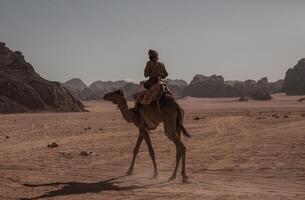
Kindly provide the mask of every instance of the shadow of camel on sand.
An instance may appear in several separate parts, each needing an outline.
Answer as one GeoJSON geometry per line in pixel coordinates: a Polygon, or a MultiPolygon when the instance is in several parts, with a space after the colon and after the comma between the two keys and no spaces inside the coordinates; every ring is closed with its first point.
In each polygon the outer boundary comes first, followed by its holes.
{"type": "Polygon", "coordinates": [[[23,184],[23,186],[27,187],[36,188],[34,187],[55,186],[63,186],[62,188],[52,191],[50,191],[40,196],[29,198],[22,198],[19,200],[32,200],[46,198],[54,197],[58,196],[73,195],[89,193],[98,193],[104,191],[125,191],[139,189],[144,189],[153,185],[135,186],[137,185],[123,186],[119,186],[114,184],[119,183],[119,179],[126,177],[126,175],[102,181],[92,183],[72,182],[57,182],[53,183],[37,184],[23,184]]]}

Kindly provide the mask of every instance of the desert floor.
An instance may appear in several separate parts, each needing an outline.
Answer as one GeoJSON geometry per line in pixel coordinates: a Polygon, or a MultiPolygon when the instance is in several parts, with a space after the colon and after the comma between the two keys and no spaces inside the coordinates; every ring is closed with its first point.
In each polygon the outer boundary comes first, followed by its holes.
{"type": "Polygon", "coordinates": [[[162,125],[150,134],[156,154],[159,171],[158,178],[152,179],[153,169],[145,141],[142,145],[136,161],[134,175],[125,176],[131,160],[133,148],[137,138],[137,129],[132,125],[124,121],[120,113],[111,102],[85,102],[87,109],[92,112],[76,113],[40,113],[0,115],[0,199],[64,199],[86,200],[93,199],[197,199],[277,199],[305,199],[305,102],[298,102],[299,97],[288,97],[282,94],[273,95],[273,100],[265,102],[256,101],[240,102],[235,99],[205,99],[187,98],[180,101],[181,106],[186,110],[185,125],[191,134],[192,138],[182,138],[187,148],[187,171],[190,183],[182,184],[180,172],[175,181],[167,182],[173,170],[175,161],[175,148],[173,144],[163,133],[162,125]],[[59,145],[55,148],[46,147],[54,141],[59,145]],[[88,152],[89,156],[80,156],[81,151],[88,152]]]}

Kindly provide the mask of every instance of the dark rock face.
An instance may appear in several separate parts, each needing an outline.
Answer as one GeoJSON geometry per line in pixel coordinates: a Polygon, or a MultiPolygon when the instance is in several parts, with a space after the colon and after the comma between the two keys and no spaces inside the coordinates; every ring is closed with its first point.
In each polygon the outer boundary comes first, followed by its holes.
{"type": "Polygon", "coordinates": [[[213,75],[208,77],[203,75],[196,75],[188,86],[183,89],[182,93],[182,97],[188,96],[197,97],[244,97],[248,96],[254,99],[259,100],[268,100],[271,98],[270,94],[280,92],[282,85],[282,81],[278,81],[273,83],[268,82],[267,78],[263,78],[258,81],[251,80],[247,80],[243,82],[241,81],[224,81],[224,78],[221,76],[213,75]]]}
{"type": "Polygon", "coordinates": [[[14,101],[4,96],[0,96],[0,113],[16,113],[25,112],[29,110],[26,107],[22,106],[14,101]]]}
{"type": "Polygon", "coordinates": [[[82,103],[74,98],[69,91],[57,82],[52,82],[42,78],[34,70],[31,64],[27,63],[24,58],[24,57],[20,51],[16,51],[14,52],[7,48],[3,42],[0,46],[0,96],[2,96],[2,103],[0,103],[0,112],[21,112],[34,110],[41,111],[45,110],[54,111],[84,111],[82,103]]]}
{"type": "Polygon", "coordinates": [[[304,95],[305,93],[305,58],[304,58],[300,60],[294,67],[287,70],[286,75],[284,80],[283,91],[288,95],[304,95]]]}

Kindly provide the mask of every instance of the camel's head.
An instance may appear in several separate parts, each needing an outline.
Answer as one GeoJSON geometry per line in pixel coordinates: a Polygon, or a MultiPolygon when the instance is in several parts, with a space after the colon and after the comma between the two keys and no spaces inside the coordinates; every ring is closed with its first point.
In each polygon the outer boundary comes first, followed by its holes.
{"type": "Polygon", "coordinates": [[[106,93],[103,97],[103,99],[107,101],[111,101],[115,104],[117,104],[119,98],[124,97],[124,92],[121,90],[117,90],[112,92],[106,93]]]}

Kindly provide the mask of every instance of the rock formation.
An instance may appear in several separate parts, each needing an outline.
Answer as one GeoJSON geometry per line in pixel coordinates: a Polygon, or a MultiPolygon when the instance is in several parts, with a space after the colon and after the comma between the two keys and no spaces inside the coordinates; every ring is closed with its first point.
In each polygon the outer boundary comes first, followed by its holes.
{"type": "MultiPolygon", "coordinates": [[[[257,100],[268,100],[272,98],[270,94],[282,92],[283,79],[275,82],[269,82],[265,77],[257,81],[253,80],[239,81],[225,81],[223,77],[218,75],[207,76],[196,74],[190,84],[188,85],[186,81],[179,79],[174,80],[170,79],[166,79],[165,81],[176,99],[180,99],[186,96],[199,97],[250,97],[257,100]]],[[[84,85],[80,79],[73,79],[63,84],[75,95],[75,97],[81,100],[101,100],[104,94],[121,88],[127,95],[128,100],[132,100],[132,95],[138,90],[138,84],[124,81],[96,81],[88,87],[84,87],[84,85]],[[81,91],[80,86],[84,88],[81,91]],[[74,81],[74,85],[70,83],[74,81]]]]}
{"type": "Polygon", "coordinates": [[[294,67],[287,70],[286,75],[284,80],[283,91],[288,95],[304,95],[305,93],[305,58],[304,58],[300,60],[294,67]]]}
{"type": "Polygon", "coordinates": [[[77,78],[73,78],[63,84],[65,87],[74,88],[72,89],[82,90],[86,88],[87,88],[87,86],[81,79],[77,78]]]}
{"type": "MultiPolygon", "coordinates": [[[[181,79],[166,79],[165,81],[176,99],[180,99],[187,96],[196,97],[207,97],[211,98],[222,97],[250,97],[257,100],[267,100],[271,99],[271,94],[282,92],[283,80],[279,80],[275,82],[268,82],[268,79],[265,77],[257,81],[253,80],[239,81],[225,81],[223,77],[219,75],[206,76],[197,74],[189,84],[185,81],[181,79]]],[[[105,93],[120,89],[124,90],[127,95],[128,100],[132,100],[132,95],[138,90],[138,84],[121,80],[122,81],[96,81],[86,88],[80,79],[72,79],[64,84],[79,100],[100,100],[105,93]],[[85,89],[80,89],[81,87],[85,89]]]]}
{"type": "Polygon", "coordinates": [[[188,85],[187,82],[181,79],[166,79],[165,81],[167,84],[170,90],[173,94],[176,99],[181,99],[182,97],[182,92],[184,88],[188,85]]]}
{"type": "Polygon", "coordinates": [[[12,113],[25,112],[29,110],[26,107],[22,106],[14,101],[11,100],[4,96],[0,96],[0,113],[12,113]]]}
{"type": "Polygon", "coordinates": [[[279,93],[283,92],[283,90],[284,80],[282,79],[279,80],[274,82],[270,82],[269,85],[269,90],[271,94],[279,93]]]}
{"type": "Polygon", "coordinates": [[[94,91],[98,89],[105,89],[109,91],[113,90],[113,89],[122,87],[123,86],[129,82],[122,80],[118,81],[96,81],[89,86],[89,88],[93,90],[94,91]]]}
{"type": "Polygon", "coordinates": [[[270,94],[280,92],[282,87],[282,81],[280,80],[276,82],[272,83],[268,82],[267,78],[263,78],[256,82],[255,80],[237,81],[224,81],[223,77],[218,75],[206,76],[197,74],[193,79],[189,85],[183,89],[182,93],[182,97],[188,96],[197,97],[244,97],[248,96],[254,99],[259,100],[268,100],[271,98],[270,94]]]}
{"type": "Polygon", "coordinates": [[[130,83],[127,83],[118,89],[122,89],[127,97],[128,100],[133,100],[133,94],[135,94],[136,93],[139,86],[138,84],[132,82],[128,82],[130,83]]]}
{"type": "Polygon", "coordinates": [[[14,52],[5,46],[5,43],[0,43],[0,108],[0,112],[4,112],[8,113],[12,112],[37,111],[42,111],[46,110],[51,111],[84,111],[82,103],[73,97],[73,96],[67,89],[57,82],[52,82],[40,77],[40,75],[36,73],[32,65],[25,61],[23,54],[19,51],[14,52]]]}
{"type": "Polygon", "coordinates": [[[182,95],[183,96],[202,97],[219,97],[224,96],[221,94],[224,89],[225,84],[224,83],[224,78],[221,76],[213,75],[209,77],[202,75],[196,74],[193,79],[187,87],[183,90],[182,95]]]}
{"type": "Polygon", "coordinates": [[[120,89],[124,90],[125,94],[127,94],[127,97],[130,101],[132,98],[132,96],[136,91],[138,87],[138,84],[133,83],[122,80],[118,81],[96,81],[93,83],[88,87],[80,80],[82,79],[74,78],[64,83],[64,85],[77,99],[85,101],[90,100],[101,100],[105,93],[120,89]]]}
{"type": "Polygon", "coordinates": [[[185,80],[181,79],[166,79],[165,82],[169,85],[176,85],[180,87],[186,87],[188,84],[185,80]]]}

